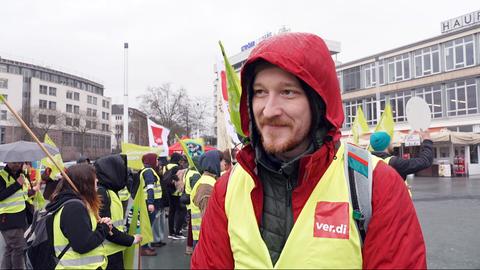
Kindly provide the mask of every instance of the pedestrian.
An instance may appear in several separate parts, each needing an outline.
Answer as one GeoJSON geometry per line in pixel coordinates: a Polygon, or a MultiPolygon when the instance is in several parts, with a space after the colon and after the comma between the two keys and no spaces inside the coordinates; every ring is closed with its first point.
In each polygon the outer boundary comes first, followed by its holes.
{"type": "Polygon", "coordinates": [[[370,136],[370,144],[374,151],[371,153],[385,160],[385,162],[396,170],[405,181],[408,175],[415,173],[430,167],[432,165],[434,157],[433,150],[433,144],[428,131],[422,132],[424,131],[419,132],[421,139],[422,137],[421,149],[417,157],[413,157],[409,159],[404,159],[393,155],[393,146],[389,134],[383,131],[377,131],[370,136]]]}
{"type": "Polygon", "coordinates": [[[168,226],[169,224],[169,234],[168,238],[176,240],[183,240],[187,238],[181,234],[181,230],[185,221],[186,211],[186,206],[180,203],[181,191],[177,190],[175,183],[182,179],[178,179],[177,174],[178,170],[183,169],[184,159],[182,155],[178,153],[172,153],[169,163],[165,166],[163,176],[164,176],[164,180],[167,184],[167,189],[169,201],[168,226]]]}
{"type": "Polygon", "coordinates": [[[78,190],[78,194],[73,188],[68,181],[61,179],[52,197],[52,201],[46,206],[46,210],[50,212],[58,210],[55,214],[52,222],[46,224],[52,224],[53,242],[57,258],[63,251],[64,254],[59,261],[56,269],[106,269],[107,265],[107,256],[105,247],[102,243],[109,238],[112,228],[111,218],[99,218],[99,211],[101,202],[96,190],[97,188],[97,179],[95,170],[93,166],[85,164],[72,165],[67,170],[67,174],[78,190]],[[61,204],[69,200],[63,207],[61,204]]]}
{"type": "Polygon", "coordinates": [[[141,235],[132,236],[125,233],[125,226],[123,206],[118,194],[126,185],[128,177],[127,158],[125,155],[110,155],[97,159],[94,165],[98,181],[97,186],[97,192],[101,200],[101,207],[98,214],[103,218],[107,217],[110,218],[113,226],[109,238],[104,243],[108,260],[108,264],[106,269],[124,269],[123,252],[126,248],[140,242],[142,238],[141,235]]]}
{"type": "Polygon", "coordinates": [[[163,170],[164,162],[164,157],[157,157],[157,163],[158,165],[156,169],[157,176],[159,177],[159,182],[156,183],[157,188],[161,193],[156,192],[154,200],[154,205],[156,210],[155,217],[152,223],[152,227],[153,241],[151,244],[152,247],[156,247],[160,248],[166,245],[165,238],[165,229],[166,219],[165,215],[166,213],[164,199],[163,200],[164,192],[164,188],[162,185],[163,170]]]}
{"type": "Polygon", "coordinates": [[[27,225],[26,218],[26,204],[23,187],[26,178],[22,172],[22,168],[23,162],[7,162],[5,167],[0,172],[0,230],[5,242],[5,248],[1,265],[2,269],[24,269],[24,250],[27,246],[23,236],[27,225]]]}
{"type": "Polygon", "coordinates": [[[80,156],[80,157],[77,161],[76,163],[79,164],[84,164],[82,163],[91,164],[90,159],[88,157],[84,156],[80,156]]]}
{"type": "Polygon", "coordinates": [[[198,181],[193,186],[190,198],[191,198],[192,227],[193,243],[193,248],[194,250],[199,240],[202,218],[204,214],[215,183],[221,173],[221,163],[223,159],[222,152],[216,150],[212,150],[201,156],[199,161],[200,165],[200,170],[202,174],[198,181]]]}
{"type": "Polygon", "coordinates": [[[55,190],[57,185],[59,181],[56,178],[55,181],[52,177],[51,172],[52,174],[52,170],[50,167],[46,167],[44,171],[41,176],[41,180],[45,183],[45,188],[43,194],[44,198],[47,200],[51,200],[51,196],[55,190]]]}
{"type": "Polygon", "coordinates": [[[232,160],[234,157],[234,150],[232,149],[227,149],[221,153],[223,158],[221,162],[221,173],[222,175],[231,169],[233,165],[232,160]]]}
{"type": "Polygon", "coordinates": [[[341,96],[334,62],[324,41],[316,35],[304,33],[283,33],[263,41],[254,48],[242,68],[241,75],[242,92],[239,107],[243,133],[251,140],[237,155],[237,165],[217,181],[202,220],[200,239],[192,257],[191,265],[192,269],[217,268],[370,268],[426,268],[426,256],[424,240],[412,201],[400,176],[389,166],[360,148],[349,148],[340,142],[340,131],[344,118],[341,96]],[[353,165],[345,156],[346,147],[348,156],[357,158],[358,171],[362,170],[365,178],[373,181],[371,217],[365,237],[361,211],[354,211],[349,186],[351,179],[349,172],[353,165]],[[367,159],[352,154],[349,149],[354,149],[367,159]],[[370,167],[373,171],[364,170],[370,167]]]}
{"type": "MultiPolygon", "coordinates": [[[[145,183],[144,189],[147,207],[149,214],[149,219],[152,227],[158,210],[155,206],[155,199],[161,199],[162,195],[162,191],[160,183],[160,178],[157,173],[158,169],[158,161],[156,153],[148,153],[142,156],[142,160],[144,167],[139,173],[140,179],[145,183]]],[[[147,243],[141,249],[141,256],[156,256],[157,254],[154,248],[150,247],[147,243]]]]}

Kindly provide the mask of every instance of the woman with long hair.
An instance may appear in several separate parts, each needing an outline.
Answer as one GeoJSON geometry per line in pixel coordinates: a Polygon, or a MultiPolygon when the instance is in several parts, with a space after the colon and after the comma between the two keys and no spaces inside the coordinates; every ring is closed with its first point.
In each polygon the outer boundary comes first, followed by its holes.
{"type": "Polygon", "coordinates": [[[107,259],[104,246],[102,244],[111,231],[112,225],[110,218],[99,218],[99,211],[101,203],[96,191],[96,184],[97,180],[95,170],[93,166],[86,164],[72,165],[67,170],[67,174],[78,189],[78,193],[74,191],[71,185],[66,180],[62,179],[59,183],[52,197],[52,201],[47,205],[46,210],[51,211],[59,209],[54,216],[52,227],[53,242],[56,256],[59,257],[63,252],[56,269],[105,269],[107,265],[107,259]]]}

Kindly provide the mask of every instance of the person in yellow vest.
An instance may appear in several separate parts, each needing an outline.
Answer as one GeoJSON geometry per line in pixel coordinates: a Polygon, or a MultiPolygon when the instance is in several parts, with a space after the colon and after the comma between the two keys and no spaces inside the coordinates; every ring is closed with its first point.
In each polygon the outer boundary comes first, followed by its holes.
{"type": "Polygon", "coordinates": [[[423,140],[421,144],[421,149],[417,157],[413,157],[409,159],[404,159],[393,155],[393,146],[389,134],[383,131],[376,131],[370,137],[370,144],[374,151],[371,153],[383,159],[398,172],[403,179],[406,181],[407,175],[415,173],[430,167],[432,165],[434,157],[433,150],[433,144],[428,131],[422,132],[424,131],[418,132],[423,140]]]}
{"type": "Polygon", "coordinates": [[[168,238],[176,240],[183,240],[187,238],[181,234],[181,229],[185,222],[185,218],[187,211],[186,206],[180,203],[181,190],[177,190],[175,183],[181,180],[177,176],[176,174],[179,170],[184,168],[183,166],[185,163],[185,158],[181,154],[177,153],[172,153],[169,163],[165,167],[163,176],[164,180],[167,184],[166,189],[169,200],[169,209],[168,218],[169,234],[168,238]]]}
{"type": "MultiPolygon", "coordinates": [[[[145,193],[147,208],[149,212],[149,218],[152,227],[156,215],[158,211],[158,206],[159,205],[155,206],[155,200],[160,200],[162,196],[162,191],[160,183],[160,178],[157,173],[158,169],[158,158],[157,154],[153,153],[148,153],[142,156],[142,160],[144,167],[139,173],[140,179],[143,179],[145,185],[143,188],[145,193]]],[[[147,244],[142,246],[141,253],[142,256],[157,256],[156,250],[147,244]]]]}
{"type": "Polygon", "coordinates": [[[222,151],[212,150],[202,155],[199,160],[200,170],[202,174],[199,180],[194,185],[191,192],[191,206],[192,224],[193,246],[194,250],[199,240],[202,218],[205,212],[212,190],[217,178],[220,177],[221,171],[221,163],[223,159],[222,151]]]}
{"type": "Polygon", "coordinates": [[[112,223],[110,218],[99,218],[99,211],[101,202],[96,190],[97,188],[97,179],[94,167],[86,164],[71,165],[67,170],[67,174],[78,189],[78,194],[65,179],[61,179],[52,197],[52,201],[46,206],[46,210],[50,212],[58,210],[55,214],[51,223],[47,222],[47,226],[52,223],[53,243],[55,254],[58,258],[62,252],[64,253],[57,264],[56,269],[106,269],[108,262],[106,248],[104,244],[105,239],[108,239],[112,229],[112,223]]]}
{"type": "Polygon", "coordinates": [[[26,220],[26,205],[23,188],[26,177],[22,174],[22,166],[23,162],[7,162],[5,168],[0,171],[0,231],[4,239],[5,244],[5,248],[2,259],[1,265],[1,269],[23,269],[24,265],[24,250],[27,246],[23,236],[27,225],[26,220]]]}
{"type": "Polygon", "coordinates": [[[341,132],[344,116],[341,94],[334,62],[324,41],[314,34],[290,32],[273,36],[261,42],[252,51],[241,70],[240,126],[249,141],[237,155],[237,165],[216,182],[201,224],[200,238],[191,261],[191,269],[222,268],[226,269],[319,268],[426,268],[426,252],[421,228],[411,199],[401,177],[389,166],[361,148],[353,148],[340,142],[341,132]],[[352,167],[372,182],[371,198],[366,198],[371,205],[371,214],[367,231],[360,221],[365,217],[362,212],[354,211],[350,190],[352,167]]]}
{"type": "Polygon", "coordinates": [[[141,235],[130,236],[125,232],[124,213],[121,201],[118,193],[123,190],[127,182],[128,174],[126,155],[110,155],[97,159],[94,164],[98,181],[97,193],[98,193],[102,203],[99,212],[100,217],[107,217],[111,219],[113,227],[112,227],[110,239],[105,240],[104,244],[107,254],[108,262],[107,269],[124,269],[123,256],[123,251],[128,247],[141,241],[141,235]]]}

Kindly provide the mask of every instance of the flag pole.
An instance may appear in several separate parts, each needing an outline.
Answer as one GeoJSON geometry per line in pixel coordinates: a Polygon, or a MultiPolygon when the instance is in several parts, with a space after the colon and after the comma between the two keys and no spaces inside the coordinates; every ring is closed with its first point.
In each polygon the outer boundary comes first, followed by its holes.
{"type": "Polygon", "coordinates": [[[42,150],[58,169],[66,181],[71,185],[75,192],[79,193],[78,189],[72,181],[64,171],[60,167],[52,156],[45,147],[40,141],[37,137],[24,121],[20,115],[13,109],[8,101],[1,95],[0,96],[0,102],[3,102],[9,110],[23,127],[40,147],[42,150]]]}

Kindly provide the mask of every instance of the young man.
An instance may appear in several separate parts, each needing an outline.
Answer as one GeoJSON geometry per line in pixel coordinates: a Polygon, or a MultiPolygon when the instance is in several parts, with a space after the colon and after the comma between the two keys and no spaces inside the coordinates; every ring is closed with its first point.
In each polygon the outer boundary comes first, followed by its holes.
{"type": "Polygon", "coordinates": [[[400,157],[392,156],[393,148],[390,136],[385,132],[381,131],[377,131],[370,136],[370,144],[373,150],[372,154],[381,158],[388,164],[394,168],[405,181],[408,174],[416,173],[431,166],[434,158],[433,149],[433,143],[428,132],[420,132],[420,135],[423,140],[418,157],[408,159],[404,159],[400,157]]]}
{"type": "Polygon", "coordinates": [[[372,213],[365,240],[362,245],[353,215],[344,157],[345,145],[340,144],[340,131],[344,118],[339,87],[334,64],[328,49],[322,39],[312,34],[298,33],[289,33],[272,37],[262,42],[253,50],[242,69],[242,93],[240,107],[242,130],[252,141],[237,154],[237,165],[217,181],[202,222],[199,242],[192,259],[192,269],[213,268],[385,268],[426,268],[426,251],[420,225],[406,187],[399,175],[385,163],[374,158],[373,167],[372,213]]]}

